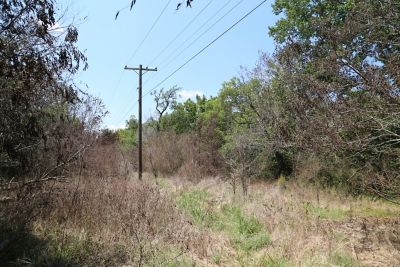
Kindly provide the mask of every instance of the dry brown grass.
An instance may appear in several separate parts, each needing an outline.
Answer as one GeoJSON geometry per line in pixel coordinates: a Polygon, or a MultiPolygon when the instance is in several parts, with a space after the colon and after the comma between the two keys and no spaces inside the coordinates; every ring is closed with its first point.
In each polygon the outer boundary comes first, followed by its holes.
{"type": "Polygon", "coordinates": [[[274,185],[253,185],[251,189],[255,198],[246,205],[249,212],[256,213],[262,218],[270,232],[273,240],[273,246],[270,253],[280,255],[297,265],[302,265],[306,262],[314,266],[319,266],[329,262],[336,253],[350,256],[363,264],[375,266],[395,266],[400,263],[400,251],[398,246],[400,229],[400,208],[382,201],[373,201],[367,198],[356,199],[352,197],[343,195],[335,191],[321,190],[317,188],[300,186],[296,184],[291,184],[284,190],[274,185]]]}
{"type": "MultiPolygon", "coordinates": [[[[250,185],[248,195],[245,200],[240,193],[234,198],[230,184],[217,179],[208,179],[196,184],[194,188],[200,188],[212,194],[208,201],[216,207],[225,205],[229,203],[235,203],[243,208],[247,214],[256,216],[264,225],[272,240],[270,245],[243,258],[246,266],[359,266],[359,264],[370,266],[398,266],[400,262],[400,207],[383,201],[374,201],[369,198],[356,198],[343,195],[335,191],[322,190],[309,186],[305,187],[297,184],[282,184],[257,182],[250,185]],[[275,263],[282,263],[282,265],[268,265],[275,263]]],[[[222,260],[221,266],[243,266],[243,262],[237,261],[238,255],[234,256],[227,254],[222,260]]],[[[194,187],[187,181],[183,184],[175,178],[176,190],[184,191],[194,187]]],[[[227,247],[225,251],[232,251],[232,247],[227,247]]]]}
{"type": "MultiPolygon", "coordinates": [[[[30,229],[35,238],[45,241],[46,245],[31,245],[25,248],[23,255],[36,265],[49,265],[58,266],[67,265],[112,266],[124,264],[132,266],[163,266],[183,259],[182,266],[191,266],[192,262],[209,266],[356,266],[363,264],[374,266],[397,266],[400,262],[400,208],[386,202],[343,195],[335,191],[319,190],[313,187],[284,182],[278,183],[251,183],[246,199],[240,191],[234,197],[230,183],[213,177],[196,182],[176,177],[154,180],[151,174],[145,174],[143,182],[138,182],[136,178],[124,179],[111,178],[83,177],[64,184],[53,185],[53,192],[36,211],[41,211],[33,220],[30,229]],[[224,214],[224,208],[237,207],[249,218],[255,217],[264,227],[264,232],[270,240],[258,248],[245,251],[234,244],[235,233],[230,220],[236,219],[229,214],[224,214]],[[200,190],[208,192],[204,203],[205,220],[214,219],[218,222],[205,221],[217,227],[208,227],[191,218],[190,214],[179,205],[182,196],[194,190],[200,190]]],[[[37,206],[36,202],[26,208],[37,206]]]]}
{"type": "Polygon", "coordinates": [[[81,160],[76,162],[76,166],[74,169],[76,174],[82,174],[86,176],[107,177],[125,177],[131,173],[135,168],[137,164],[137,155],[136,151],[122,149],[120,145],[115,141],[99,140],[98,142],[90,147],[82,157],[81,160]]]}
{"type": "Polygon", "coordinates": [[[155,176],[169,176],[176,175],[183,178],[194,180],[198,180],[203,177],[217,174],[220,167],[220,164],[217,153],[213,153],[212,149],[194,134],[186,134],[178,135],[173,132],[160,132],[152,137],[146,142],[144,155],[147,171],[151,173],[155,176]]]}
{"type": "Polygon", "coordinates": [[[52,203],[42,208],[40,214],[30,223],[31,234],[49,244],[40,251],[32,252],[32,247],[23,248],[19,256],[28,254],[29,261],[39,265],[69,265],[60,259],[65,258],[79,265],[100,265],[105,266],[127,264],[135,266],[154,265],[159,266],[164,262],[173,260],[177,256],[178,260],[191,253],[200,256],[207,254],[207,247],[209,243],[207,233],[194,228],[186,217],[176,208],[174,203],[165,191],[150,182],[140,182],[136,180],[93,178],[83,177],[67,184],[58,185],[48,200],[52,203]],[[57,260],[51,260],[42,254],[47,254],[57,260]]]}
{"type": "Polygon", "coordinates": [[[127,250],[128,262],[139,265],[151,261],[157,251],[166,245],[174,246],[186,251],[190,250],[200,255],[205,253],[207,244],[206,235],[190,226],[187,220],[176,207],[165,191],[148,182],[138,182],[134,180],[83,179],[71,185],[57,197],[57,208],[43,221],[47,224],[54,224],[57,228],[61,222],[67,230],[77,233],[84,231],[93,234],[94,241],[112,247],[123,247],[127,250]]]}

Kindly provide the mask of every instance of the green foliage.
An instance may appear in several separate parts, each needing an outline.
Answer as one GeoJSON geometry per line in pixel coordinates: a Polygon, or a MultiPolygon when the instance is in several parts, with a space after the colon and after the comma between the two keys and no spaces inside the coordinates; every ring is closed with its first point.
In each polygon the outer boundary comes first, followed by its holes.
{"type": "Polygon", "coordinates": [[[330,208],[326,207],[326,208],[315,206],[310,203],[306,203],[305,206],[306,212],[311,215],[322,219],[335,220],[343,220],[349,217],[349,210],[345,210],[338,208],[330,208]]]}
{"type": "Polygon", "coordinates": [[[291,0],[276,0],[273,7],[276,14],[282,15],[277,23],[270,28],[270,35],[278,42],[277,58],[283,69],[278,75],[279,79],[284,79],[287,87],[293,92],[291,103],[294,116],[295,143],[305,154],[317,152],[324,160],[319,178],[324,185],[347,188],[352,194],[375,193],[390,199],[399,195],[400,181],[397,172],[399,165],[399,148],[397,138],[399,134],[399,121],[396,111],[400,106],[400,98],[398,92],[400,85],[400,79],[397,62],[400,57],[400,45],[392,41],[399,36],[400,21],[399,2],[394,0],[382,1],[378,6],[374,0],[358,1],[353,0],[333,1],[291,0]]]}
{"type": "Polygon", "coordinates": [[[118,138],[120,143],[123,148],[127,150],[131,149],[136,146],[137,142],[136,131],[135,131],[131,129],[118,129],[117,132],[118,138]]]}
{"type": "Polygon", "coordinates": [[[188,133],[192,132],[199,133],[203,130],[208,128],[211,123],[215,124],[216,138],[220,140],[225,131],[226,125],[224,120],[225,116],[221,105],[220,98],[218,97],[208,99],[204,96],[196,96],[196,101],[189,99],[181,103],[174,102],[171,107],[172,110],[170,114],[165,114],[161,120],[161,130],[173,130],[178,134],[188,133]]]}
{"type": "Polygon", "coordinates": [[[395,217],[399,215],[399,211],[395,207],[391,208],[386,205],[381,207],[377,202],[376,206],[369,206],[359,205],[350,209],[346,208],[342,208],[336,207],[337,208],[327,207],[323,207],[317,206],[311,203],[306,203],[304,206],[306,213],[314,217],[317,217],[321,219],[334,220],[345,220],[351,216],[364,217],[371,217],[386,218],[395,217]]]}
{"type": "Polygon", "coordinates": [[[233,231],[231,232],[236,232],[241,235],[248,236],[252,235],[261,231],[263,227],[262,226],[260,222],[254,217],[252,217],[248,218],[244,216],[240,207],[236,206],[225,205],[222,209],[222,213],[228,220],[226,221],[231,221],[232,224],[228,225],[225,225],[225,227],[229,228],[233,231]]]}
{"type": "Polygon", "coordinates": [[[164,117],[161,123],[163,130],[169,129],[173,129],[177,134],[187,133],[191,131],[195,128],[197,120],[198,114],[198,109],[197,104],[190,99],[189,99],[182,103],[177,103],[172,107],[173,109],[172,113],[164,117]]]}
{"type": "Polygon", "coordinates": [[[169,108],[175,104],[176,104],[177,100],[177,92],[182,88],[176,87],[178,86],[174,86],[169,89],[166,90],[163,88],[158,91],[156,90],[150,93],[154,96],[154,100],[156,104],[157,118],[153,121],[155,125],[155,130],[159,133],[162,129],[162,124],[164,116],[169,108]]]}
{"type": "Polygon", "coordinates": [[[264,247],[270,243],[270,238],[264,230],[263,226],[255,217],[251,216],[247,216],[243,214],[243,212],[239,206],[223,205],[221,212],[220,219],[215,226],[217,230],[218,229],[223,231],[227,233],[231,236],[232,243],[238,248],[246,253],[257,250],[264,247]]]}
{"type": "MultiPolygon", "coordinates": [[[[163,262],[164,265],[162,266],[171,267],[191,267],[195,265],[197,266],[199,264],[195,264],[192,260],[188,258],[183,258],[185,259],[176,259],[165,262],[163,262]]],[[[155,265],[148,265],[149,267],[155,265]]]]}
{"type": "Polygon", "coordinates": [[[357,260],[350,256],[346,254],[338,253],[340,252],[336,252],[329,258],[329,262],[334,265],[336,266],[345,267],[360,267],[362,266],[357,260]]]}
{"type": "Polygon", "coordinates": [[[203,156],[191,161],[193,165],[202,164],[207,168],[214,166],[243,177],[271,179],[283,176],[290,178],[292,174],[305,158],[314,155],[320,159],[321,167],[315,172],[314,182],[319,185],[338,188],[352,194],[378,193],[385,198],[394,198],[400,194],[400,183],[398,172],[400,166],[399,153],[400,120],[396,112],[400,107],[398,62],[400,58],[398,39],[400,26],[399,3],[393,0],[384,1],[377,6],[374,0],[358,1],[353,0],[333,1],[291,0],[276,0],[273,6],[274,12],[280,16],[278,22],[269,30],[279,46],[273,58],[262,53],[254,69],[244,71],[242,75],[225,82],[217,96],[208,99],[198,96],[193,100],[187,100],[181,103],[171,102],[169,114],[161,112],[158,128],[165,131],[173,130],[178,134],[189,134],[193,136],[194,150],[199,153],[204,152],[203,156]]]}
{"type": "Polygon", "coordinates": [[[258,266],[263,267],[286,267],[293,266],[286,258],[282,257],[276,257],[266,256],[262,258],[262,259],[258,265],[258,266]]]}
{"type": "Polygon", "coordinates": [[[225,112],[228,125],[224,143],[220,151],[230,162],[236,162],[230,168],[235,169],[241,169],[241,175],[259,178],[278,178],[281,174],[286,176],[292,174],[293,164],[294,146],[285,144],[291,142],[294,137],[294,127],[290,104],[290,92],[278,75],[281,71],[279,66],[274,60],[263,54],[255,68],[247,73],[246,79],[235,78],[224,84],[219,95],[225,112]]]}
{"type": "Polygon", "coordinates": [[[182,193],[178,199],[178,205],[189,213],[195,222],[202,226],[226,233],[230,238],[235,247],[246,253],[257,250],[266,246],[271,242],[269,235],[265,231],[263,225],[253,216],[249,216],[245,215],[240,207],[226,204],[219,208],[218,209],[210,205],[209,199],[209,194],[204,190],[195,190],[182,193]]]}
{"type": "Polygon", "coordinates": [[[206,227],[212,227],[217,220],[217,216],[208,204],[207,199],[209,195],[207,191],[203,190],[192,190],[194,191],[185,192],[179,197],[178,202],[178,206],[186,210],[196,223],[206,227]]]}
{"type": "Polygon", "coordinates": [[[211,260],[212,258],[213,263],[217,264],[215,265],[220,265],[221,263],[221,255],[219,254],[213,254],[211,260]]]}
{"type": "Polygon", "coordinates": [[[244,252],[248,253],[252,251],[256,251],[263,248],[271,243],[271,241],[269,235],[265,233],[256,233],[258,234],[248,235],[239,235],[233,238],[233,243],[244,252]]]}
{"type": "Polygon", "coordinates": [[[276,0],[273,5],[273,9],[276,15],[282,15],[276,24],[270,28],[270,33],[278,43],[283,43],[292,40],[298,40],[302,42],[312,42],[312,38],[317,38],[316,20],[322,20],[326,18],[330,18],[330,22],[334,25],[338,27],[342,25],[348,13],[354,5],[355,0],[333,1],[294,0],[276,0]],[[289,39],[293,37],[296,39],[289,39]]]}
{"type": "Polygon", "coordinates": [[[137,119],[133,116],[127,121],[126,122],[126,128],[122,129],[118,129],[116,132],[117,135],[120,143],[123,149],[128,150],[132,149],[133,148],[137,145],[137,135],[138,123],[137,119]]]}
{"type": "Polygon", "coordinates": [[[255,80],[255,79],[248,82],[241,81],[235,77],[229,81],[224,83],[219,93],[223,109],[226,114],[227,120],[231,125],[231,127],[248,127],[255,122],[256,118],[255,108],[253,99],[256,95],[255,89],[259,87],[259,81],[255,80]]]}
{"type": "Polygon", "coordinates": [[[55,236],[50,236],[50,243],[46,254],[51,255],[56,258],[73,260],[76,261],[83,261],[89,259],[94,250],[100,249],[96,244],[92,241],[90,237],[86,236],[74,237],[68,237],[64,242],[60,242],[59,237],[55,236]]]}
{"type": "Polygon", "coordinates": [[[359,210],[356,211],[362,216],[369,217],[375,217],[386,218],[395,217],[399,216],[400,212],[397,210],[393,209],[393,210],[386,207],[378,208],[377,208],[366,206],[367,207],[363,207],[359,210]]]}

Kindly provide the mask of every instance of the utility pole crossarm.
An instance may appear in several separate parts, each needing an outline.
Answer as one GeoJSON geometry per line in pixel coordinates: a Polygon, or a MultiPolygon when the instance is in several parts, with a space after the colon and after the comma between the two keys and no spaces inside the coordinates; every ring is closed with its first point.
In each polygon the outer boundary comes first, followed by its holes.
{"type": "Polygon", "coordinates": [[[144,68],[140,64],[138,68],[132,68],[127,66],[123,69],[128,70],[139,71],[138,76],[139,74],[139,94],[138,98],[139,104],[139,116],[138,120],[139,124],[138,131],[139,155],[139,159],[138,174],[139,180],[142,180],[142,169],[143,171],[142,165],[143,167],[142,160],[142,81],[143,71],[147,72],[150,71],[157,71],[157,67],[153,69],[148,67],[144,68]]]}
{"type": "MultiPolygon", "coordinates": [[[[147,68],[149,67],[143,68],[142,66],[142,71],[158,71],[157,67],[155,68],[147,68]]],[[[126,70],[130,70],[139,71],[140,69],[140,67],[136,68],[133,68],[126,66],[123,68],[126,70]]]]}

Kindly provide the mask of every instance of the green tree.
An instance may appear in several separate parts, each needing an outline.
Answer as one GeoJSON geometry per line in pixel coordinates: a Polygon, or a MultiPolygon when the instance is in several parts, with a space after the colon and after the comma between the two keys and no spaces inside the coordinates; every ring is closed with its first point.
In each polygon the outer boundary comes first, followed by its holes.
{"type": "Polygon", "coordinates": [[[277,62],[266,55],[261,53],[259,63],[251,70],[246,70],[241,78],[234,78],[225,83],[219,94],[225,114],[227,125],[225,135],[225,141],[221,151],[234,172],[238,175],[249,177],[272,178],[277,177],[281,174],[289,175],[292,170],[291,154],[296,147],[293,141],[294,135],[293,118],[291,112],[291,106],[292,95],[285,83],[280,78],[281,67],[277,62]]]}
{"type": "Polygon", "coordinates": [[[384,190],[389,197],[400,193],[400,178],[396,171],[399,167],[399,146],[400,122],[397,115],[400,108],[400,75],[398,63],[400,56],[400,3],[396,0],[374,1],[347,0],[337,1],[288,0],[276,0],[274,6],[274,11],[282,16],[276,25],[270,28],[270,33],[279,45],[277,56],[284,70],[281,74],[297,99],[292,103],[295,116],[297,142],[307,154],[318,153],[322,158],[331,159],[326,161],[324,166],[328,169],[332,158],[340,158],[350,171],[348,174],[332,175],[330,171],[325,171],[325,176],[340,182],[350,183],[351,187],[381,194],[384,190]]]}
{"type": "Polygon", "coordinates": [[[126,128],[122,129],[118,129],[117,132],[116,132],[120,143],[125,150],[129,150],[133,148],[137,145],[137,137],[138,121],[135,116],[131,116],[129,120],[126,121],[126,128]]]}
{"type": "Polygon", "coordinates": [[[197,120],[197,107],[196,103],[189,99],[182,103],[175,103],[172,107],[172,112],[166,116],[164,120],[162,121],[163,129],[173,129],[177,134],[187,133],[194,129],[194,126],[197,120]]]}

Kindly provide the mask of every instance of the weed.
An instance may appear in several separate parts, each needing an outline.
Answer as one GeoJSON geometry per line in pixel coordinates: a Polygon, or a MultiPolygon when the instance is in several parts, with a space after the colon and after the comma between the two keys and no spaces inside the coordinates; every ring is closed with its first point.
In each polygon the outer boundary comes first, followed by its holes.
{"type": "Polygon", "coordinates": [[[229,236],[232,242],[236,247],[245,252],[248,252],[259,249],[270,243],[270,238],[266,232],[265,234],[263,225],[253,216],[246,216],[239,206],[226,204],[219,209],[209,206],[207,200],[209,196],[208,191],[196,189],[192,191],[183,193],[178,200],[178,205],[189,213],[194,220],[196,222],[203,226],[219,231],[223,232],[229,236]]]}
{"type": "Polygon", "coordinates": [[[277,258],[269,256],[265,257],[263,257],[258,265],[258,266],[263,267],[287,267],[292,266],[286,258],[281,257],[277,258]]]}
{"type": "MultiPolygon", "coordinates": [[[[151,262],[161,248],[167,244],[175,246],[179,249],[186,250],[190,247],[191,251],[200,255],[205,251],[204,238],[205,234],[194,231],[165,192],[152,184],[146,182],[138,183],[133,183],[127,180],[87,179],[82,178],[80,182],[76,181],[66,185],[63,191],[58,194],[51,195],[48,201],[54,203],[54,208],[40,214],[28,229],[26,234],[8,246],[11,253],[0,251],[0,263],[26,262],[36,266],[119,266],[126,263],[136,266],[143,266],[151,262]]],[[[171,266],[192,266],[182,257],[174,258],[177,255],[165,256],[171,266]]],[[[155,266],[167,266],[161,262],[155,266]]],[[[10,234],[11,238],[17,234],[10,234]]]]}
{"type": "Polygon", "coordinates": [[[306,212],[311,215],[322,219],[337,220],[342,220],[348,217],[349,213],[349,211],[338,208],[330,208],[326,207],[326,208],[315,206],[311,203],[307,203],[305,206],[306,212]]]}
{"type": "Polygon", "coordinates": [[[363,207],[359,212],[362,216],[371,217],[396,217],[400,215],[399,211],[395,211],[387,208],[379,208],[367,207],[363,207]]]}
{"type": "Polygon", "coordinates": [[[270,243],[270,237],[264,231],[263,225],[254,217],[245,216],[239,206],[224,205],[221,211],[220,222],[219,220],[218,227],[219,229],[229,234],[234,245],[238,248],[246,252],[259,249],[270,243]]]}
{"type": "MultiPolygon", "coordinates": [[[[337,220],[341,220],[345,219],[350,216],[351,212],[350,210],[346,210],[339,208],[326,208],[315,206],[309,203],[305,207],[307,212],[315,217],[318,217],[322,219],[337,220]]],[[[384,218],[391,217],[395,217],[399,215],[399,212],[391,209],[378,207],[372,207],[366,206],[368,207],[363,207],[355,210],[355,215],[366,217],[379,217],[384,218]]]]}
{"type": "Polygon", "coordinates": [[[258,234],[248,235],[242,235],[236,236],[233,240],[234,244],[242,250],[248,253],[249,252],[263,248],[271,242],[269,235],[265,233],[256,233],[258,234]]]}
{"type": "Polygon", "coordinates": [[[206,227],[211,227],[217,220],[216,215],[212,209],[207,205],[208,192],[204,190],[195,190],[187,192],[181,194],[178,200],[178,206],[182,208],[189,213],[189,215],[193,218],[195,222],[206,227]]]}
{"type": "Polygon", "coordinates": [[[180,250],[176,248],[172,247],[164,247],[164,248],[157,250],[157,251],[148,262],[146,262],[145,266],[155,266],[176,267],[190,267],[194,266],[194,262],[190,259],[180,250]]]}
{"type": "Polygon", "coordinates": [[[16,246],[12,246],[12,259],[0,259],[0,262],[17,263],[22,265],[27,264],[35,266],[71,266],[86,265],[109,266],[119,265],[125,262],[127,258],[126,251],[118,246],[107,247],[97,242],[90,236],[86,234],[76,235],[66,235],[61,231],[49,228],[42,232],[38,232],[34,235],[26,232],[16,246]]]}
{"type": "Polygon", "coordinates": [[[350,256],[346,254],[341,254],[343,253],[335,252],[329,259],[329,263],[330,263],[336,266],[347,267],[361,267],[361,264],[356,260],[350,256]]]}
{"type": "Polygon", "coordinates": [[[277,184],[281,189],[285,189],[287,185],[287,181],[285,176],[281,175],[280,175],[277,180],[277,184]]]}
{"type": "Polygon", "coordinates": [[[220,265],[221,263],[222,258],[221,254],[217,253],[217,254],[212,255],[212,259],[213,263],[217,264],[215,265],[220,265]]]}
{"type": "Polygon", "coordinates": [[[155,181],[157,185],[158,186],[163,189],[167,189],[168,188],[168,184],[166,180],[163,178],[158,177],[158,178],[155,179],[155,181]]]}

